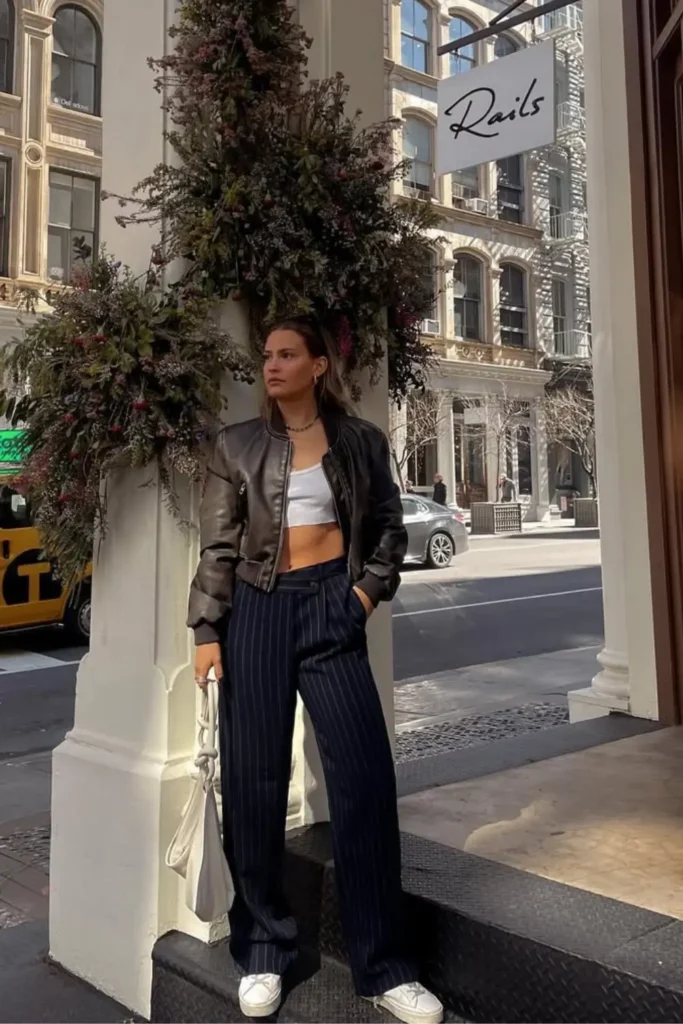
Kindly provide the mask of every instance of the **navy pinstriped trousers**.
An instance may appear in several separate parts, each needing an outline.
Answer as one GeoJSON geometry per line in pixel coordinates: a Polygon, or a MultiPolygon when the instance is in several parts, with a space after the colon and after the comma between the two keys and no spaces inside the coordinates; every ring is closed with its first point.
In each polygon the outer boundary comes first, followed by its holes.
{"type": "Polygon", "coordinates": [[[231,915],[231,950],[236,963],[246,973],[283,973],[296,956],[296,925],[285,902],[282,885],[285,829],[296,696],[298,689],[311,717],[319,745],[329,797],[335,864],[342,918],[356,988],[361,995],[372,996],[417,978],[416,966],[404,956],[401,908],[400,846],[394,764],[379,698],[368,660],[364,608],[351,587],[344,558],[281,575],[274,591],[268,594],[238,580],[226,643],[226,682],[222,688],[221,743],[225,844],[238,891],[231,915]]]}

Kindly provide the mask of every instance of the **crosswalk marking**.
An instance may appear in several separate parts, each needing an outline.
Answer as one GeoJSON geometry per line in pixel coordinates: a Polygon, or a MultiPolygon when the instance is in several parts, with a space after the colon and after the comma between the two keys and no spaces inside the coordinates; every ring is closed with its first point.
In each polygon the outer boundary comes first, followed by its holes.
{"type": "Polygon", "coordinates": [[[65,660],[39,653],[26,651],[17,651],[15,652],[4,652],[0,654],[0,675],[12,674],[42,670],[78,664],[81,659],[65,660]]]}

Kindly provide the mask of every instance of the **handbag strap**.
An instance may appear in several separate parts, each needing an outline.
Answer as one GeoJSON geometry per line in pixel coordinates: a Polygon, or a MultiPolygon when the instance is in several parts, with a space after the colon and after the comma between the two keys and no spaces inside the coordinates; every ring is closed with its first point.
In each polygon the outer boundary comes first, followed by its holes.
{"type": "Polygon", "coordinates": [[[198,721],[198,744],[199,750],[194,763],[204,775],[205,785],[211,784],[215,776],[218,751],[216,744],[218,689],[218,683],[214,680],[209,680],[203,691],[201,712],[198,721]]]}

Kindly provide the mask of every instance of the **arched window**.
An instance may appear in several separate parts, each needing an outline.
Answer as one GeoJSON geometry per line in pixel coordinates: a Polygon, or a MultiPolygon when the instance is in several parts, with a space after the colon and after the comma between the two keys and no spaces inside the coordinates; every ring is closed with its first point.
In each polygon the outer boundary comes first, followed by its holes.
{"type": "MultiPolygon", "coordinates": [[[[450,71],[452,76],[470,70],[477,65],[475,44],[470,44],[450,55],[450,71]]],[[[473,25],[465,19],[460,17],[456,17],[451,20],[449,32],[451,41],[458,40],[471,34],[475,29],[473,25]]]]}
{"type": "Polygon", "coordinates": [[[517,51],[518,47],[516,43],[511,37],[504,35],[499,35],[496,39],[494,51],[495,58],[501,58],[509,55],[517,51]]]}
{"type": "Polygon", "coordinates": [[[501,342],[503,346],[517,347],[525,347],[527,343],[527,299],[526,274],[521,268],[513,264],[501,264],[500,299],[501,342]]]}
{"type": "Polygon", "coordinates": [[[0,0],[0,92],[11,93],[13,89],[13,67],[15,13],[13,0],[0,0]]]}
{"type": "Polygon", "coordinates": [[[473,257],[465,255],[455,257],[454,266],[454,287],[455,333],[457,339],[475,340],[482,340],[482,273],[483,267],[480,261],[473,257]]]}
{"type": "Polygon", "coordinates": [[[420,118],[408,117],[404,121],[403,142],[403,155],[410,163],[404,175],[404,184],[422,192],[431,193],[433,189],[433,181],[434,177],[433,166],[434,133],[430,124],[420,118]]]}
{"type": "Polygon", "coordinates": [[[431,72],[431,13],[430,8],[419,0],[402,0],[401,11],[401,62],[405,66],[421,72],[427,73],[431,72]]]}
{"type": "Polygon", "coordinates": [[[91,114],[99,114],[100,68],[100,35],[97,27],[89,14],[76,6],[64,6],[56,12],[53,29],[52,88],[52,102],[66,108],[91,114]]]}

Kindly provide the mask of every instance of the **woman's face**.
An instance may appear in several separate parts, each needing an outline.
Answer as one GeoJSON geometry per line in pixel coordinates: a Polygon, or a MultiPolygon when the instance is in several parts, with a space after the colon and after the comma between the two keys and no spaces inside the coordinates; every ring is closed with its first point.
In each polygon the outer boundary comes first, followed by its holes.
{"type": "Polygon", "coordinates": [[[291,330],[274,330],[268,337],[265,348],[264,381],[269,397],[282,400],[290,400],[303,397],[314,388],[314,379],[324,373],[327,366],[326,357],[315,358],[311,356],[305,343],[299,334],[291,330]]]}

